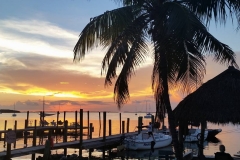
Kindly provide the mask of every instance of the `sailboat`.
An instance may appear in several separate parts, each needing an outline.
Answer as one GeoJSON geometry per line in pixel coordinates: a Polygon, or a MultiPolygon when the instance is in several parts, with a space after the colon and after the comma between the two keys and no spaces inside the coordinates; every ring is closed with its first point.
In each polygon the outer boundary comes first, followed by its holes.
{"type": "Polygon", "coordinates": [[[149,112],[147,112],[147,100],[146,102],[146,116],[145,114],[144,118],[151,118],[152,116],[153,115],[149,112]]]}
{"type": "MultiPolygon", "coordinates": [[[[12,117],[16,117],[17,116],[15,112],[14,114],[13,112],[12,117]]],[[[15,102],[14,104],[14,112],[15,110],[15,102]]]]}
{"type": "Polygon", "coordinates": [[[45,113],[44,111],[45,107],[44,96],[43,98],[43,111],[38,114],[42,117],[43,117],[55,115],[56,114],[50,113],[45,113]]]}

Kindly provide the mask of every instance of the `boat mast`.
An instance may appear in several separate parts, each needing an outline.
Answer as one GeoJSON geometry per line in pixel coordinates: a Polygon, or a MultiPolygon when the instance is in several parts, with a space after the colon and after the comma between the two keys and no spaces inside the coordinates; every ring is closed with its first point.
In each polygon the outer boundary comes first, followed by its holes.
{"type": "Polygon", "coordinates": [[[44,114],[45,116],[44,109],[45,109],[44,106],[45,108],[44,104],[45,106],[44,97],[43,95],[43,107],[42,118],[44,122],[44,114]]]}

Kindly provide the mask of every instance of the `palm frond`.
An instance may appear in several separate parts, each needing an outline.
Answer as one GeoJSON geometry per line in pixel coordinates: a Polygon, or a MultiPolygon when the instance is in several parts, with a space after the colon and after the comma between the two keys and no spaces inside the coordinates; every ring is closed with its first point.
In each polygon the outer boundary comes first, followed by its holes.
{"type": "Polygon", "coordinates": [[[127,53],[128,53],[130,49],[136,41],[140,44],[138,46],[142,53],[146,54],[148,49],[148,47],[145,41],[146,39],[141,40],[139,37],[145,38],[146,37],[145,28],[147,23],[145,21],[146,15],[142,14],[144,15],[142,15],[135,19],[133,23],[127,27],[125,29],[112,43],[107,52],[102,62],[102,74],[106,72],[107,72],[105,81],[105,85],[110,85],[113,83],[110,81],[118,75],[116,73],[117,67],[124,65],[125,61],[127,57],[127,53]]]}
{"type": "Polygon", "coordinates": [[[202,51],[209,54],[209,55],[213,55],[216,62],[220,62],[221,64],[225,64],[234,66],[237,68],[239,68],[237,64],[235,59],[236,55],[231,49],[229,46],[219,41],[212,35],[208,32],[206,31],[204,32],[199,30],[196,34],[194,38],[195,43],[198,44],[198,47],[203,49],[202,50],[202,51]]]}
{"type": "Polygon", "coordinates": [[[182,2],[193,12],[200,18],[208,23],[214,18],[216,22],[225,23],[226,23],[227,18],[229,17],[228,15],[233,18],[233,15],[238,16],[240,12],[240,1],[238,0],[186,0],[182,2]]]}
{"type": "Polygon", "coordinates": [[[136,5],[140,5],[145,4],[143,3],[147,0],[116,0],[114,1],[119,2],[123,4],[123,6],[127,6],[136,5]]]}
{"type": "MultiPolygon", "coordinates": [[[[126,103],[127,101],[130,97],[128,86],[129,81],[133,73],[134,75],[136,68],[136,67],[140,66],[141,62],[142,64],[146,56],[147,52],[146,50],[147,46],[145,43],[145,37],[141,35],[139,35],[138,39],[135,40],[132,45],[130,50],[127,54],[127,57],[120,73],[115,84],[114,91],[114,98],[119,108],[123,105],[122,104],[126,103]]],[[[116,72],[116,69],[111,69],[111,64],[110,64],[108,72],[108,74],[111,74],[112,72],[116,72]]],[[[112,60],[112,63],[116,63],[116,62],[112,60]]],[[[105,76],[108,77],[108,76],[109,75],[105,76]]]]}
{"type": "Polygon", "coordinates": [[[134,17],[134,14],[137,14],[132,12],[133,8],[128,6],[109,11],[107,11],[103,14],[93,18],[90,21],[82,31],[79,37],[79,39],[74,48],[74,60],[80,60],[84,57],[86,52],[99,45],[107,45],[121,33],[127,25],[131,23],[134,17]]]}

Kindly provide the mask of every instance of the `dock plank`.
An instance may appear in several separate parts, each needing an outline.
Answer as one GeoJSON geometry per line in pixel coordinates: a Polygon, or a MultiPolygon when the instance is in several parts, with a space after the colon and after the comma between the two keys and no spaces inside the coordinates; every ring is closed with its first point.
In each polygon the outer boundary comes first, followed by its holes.
{"type": "MultiPolygon", "coordinates": [[[[95,148],[103,147],[103,146],[115,144],[115,143],[119,142],[120,138],[123,136],[130,136],[135,135],[138,133],[136,132],[129,132],[131,133],[120,134],[109,136],[107,136],[105,141],[103,141],[103,137],[98,138],[88,139],[83,140],[82,148],[84,149],[95,148]]],[[[34,153],[38,153],[43,151],[45,147],[44,145],[39,145],[41,146],[33,146],[25,148],[15,149],[11,151],[11,153],[12,157],[16,157],[24,155],[28,155],[34,153]]],[[[79,140],[75,140],[77,141],[72,141],[57,143],[53,145],[55,146],[51,149],[57,149],[71,147],[79,145],[79,140]]],[[[6,151],[2,152],[0,152],[0,157],[5,157],[6,155],[6,151]]]]}

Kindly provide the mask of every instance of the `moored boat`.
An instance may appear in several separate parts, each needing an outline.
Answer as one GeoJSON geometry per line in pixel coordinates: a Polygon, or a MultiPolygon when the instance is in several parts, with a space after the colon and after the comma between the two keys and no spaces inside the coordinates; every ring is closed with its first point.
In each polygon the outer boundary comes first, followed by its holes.
{"type": "MultiPolygon", "coordinates": [[[[201,129],[189,129],[188,134],[189,132],[189,134],[185,136],[185,140],[186,142],[190,142],[199,141],[201,136],[201,129]]],[[[204,135],[204,139],[205,141],[208,135],[208,130],[205,130],[204,135]]]]}
{"type": "Polygon", "coordinates": [[[153,132],[154,140],[151,136],[149,137],[147,132],[142,131],[141,133],[135,136],[127,137],[124,139],[125,147],[126,149],[135,150],[143,150],[147,149],[160,148],[165,147],[171,144],[172,140],[172,137],[170,135],[166,135],[162,133],[159,133],[153,132]]]}
{"type": "Polygon", "coordinates": [[[239,151],[235,154],[233,155],[238,158],[240,157],[240,151],[239,151]]]}
{"type": "Polygon", "coordinates": [[[214,137],[223,130],[221,129],[205,129],[208,131],[208,135],[207,138],[209,139],[214,137]]]}
{"type": "Polygon", "coordinates": [[[147,113],[144,117],[145,118],[151,118],[152,116],[152,114],[151,113],[147,113]]]}

